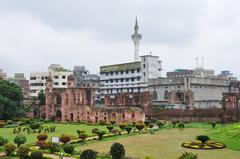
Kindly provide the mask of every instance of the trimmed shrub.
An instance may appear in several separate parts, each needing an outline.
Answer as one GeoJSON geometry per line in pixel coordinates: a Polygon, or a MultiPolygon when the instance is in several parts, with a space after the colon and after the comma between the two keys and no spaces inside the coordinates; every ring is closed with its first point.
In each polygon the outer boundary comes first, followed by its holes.
{"type": "Polygon", "coordinates": [[[66,135],[61,135],[60,140],[63,144],[65,144],[69,142],[70,140],[70,136],[66,135]]]}
{"type": "Polygon", "coordinates": [[[197,155],[190,152],[186,152],[182,153],[182,155],[177,159],[196,159],[199,157],[197,155]]]}
{"type": "Polygon", "coordinates": [[[76,131],[79,137],[80,137],[80,134],[85,133],[85,131],[79,130],[76,131]]]}
{"type": "Polygon", "coordinates": [[[148,120],[145,120],[144,123],[146,126],[150,126],[149,125],[151,122],[148,120]]]}
{"type": "Polygon", "coordinates": [[[182,122],[178,123],[178,125],[179,128],[184,128],[185,126],[186,125],[182,122]]]}
{"type": "Polygon", "coordinates": [[[1,136],[0,137],[0,146],[2,146],[7,143],[8,143],[8,140],[4,138],[1,136]]]}
{"type": "Polygon", "coordinates": [[[144,124],[142,123],[138,123],[134,126],[140,131],[144,128],[144,124]]]}
{"type": "Polygon", "coordinates": [[[80,159],[96,159],[97,157],[97,153],[94,151],[90,149],[86,149],[88,150],[84,150],[80,156],[80,159]]]}
{"type": "Polygon", "coordinates": [[[109,125],[105,127],[107,128],[110,133],[111,131],[111,130],[115,127],[111,125],[109,125]]]}
{"type": "Polygon", "coordinates": [[[158,120],[157,122],[156,120],[156,125],[160,128],[165,125],[164,124],[162,121],[158,120]]]}
{"type": "Polygon", "coordinates": [[[21,145],[18,150],[17,153],[17,154],[20,158],[21,159],[25,159],[28,155],[30,151],[30,148],[26,146],[22,145],[21,145]]]}
{"type": "Polygon", "coordinates": [[[122,159],[125,155],[125,150],[123,145],[119,143],[115,143],[111,146],[110,153],[112,157],[112,159],[122,159]]]}
{"type": "Polygon", "coordinates": [[[56,126],[51,126],[49,127],[50,131],[51,132],[55,132],[56,130],[56,126]]]}
{"type": "Polygon", "coordinates": [[[126,123],[121,123],[118,125],[121,130],[124,130],[127,125],[126,123]]]}
{"type": "Polygon", "coordinates": [[[201,141],[202,145],[203,144],[210,140],[210,138],[208,136],[204,135],[200,135],[196,137],[196,140],[201,141]]]}
{"type": "Polygon", "coordinates": [[[88,135],[84,133],[83,133],[79,135],[79,138],[84,142],[88,137],[88,135]]]}
{"type": "Polygon", "coordinates": [[[34,159],[43,159],[43,152],[41,151],[37,151],[39,150],[31,152],[31,158],[34,159]]]}
{"type": "Polygon", "coordinates": [[[14,143],[17,144],[18,148],[21,144],[24,144],[27,140],[25,136],[21,135],[17,135],[14,139],[14,143]]]}
{"type": "Polygon", "coordinates": [[[41,127],[42,126],[38,123],[34,123],[29,125],[31,129],[35,132],[36,132],[36,129],[40,129],[41,127]]]}
{"type": "Polygon", "coordinates": [[[60,152],[61,148],[59,144],[57,143],[50,143],[49,145],[49,149],[51,153],[58,152],[60,152]]]}
{"type": "Polygon", "coordinates": [[[115,129],[111,130],[111,133],[114,134],[118,134],[119,132],[119,130],[118,129],[115,129]]]}
{"type": "Polygon", "coordinates": [[[172,121],[173,128],[175,128],[177,123],[177,121],[172,121]]]}
{"type": "Polygon", "coordinates": [[[4,151],[7,156],[11,156],[16,149],[16,146],[14,144],[10,143],[6,144],[4,146],[4,151]]]}
{"type": "Polygon", "coordinates": [[[45,141],[37,141],[36,143],[37,147],[38,145],[40,149],[45,149],[49,148],[49,143],[45,141]]]}
{"type": "Polygon", "coordinates": [[[110,122],[112,125],[116,124],[116,120],[112,119],[110,122]]]}
{"type": "Polygon", "coordinates": [[[41,141],[45,141],[48,137],[49,136],[45,133],[41,133],[43,134],[39,134],[37,137],[38,140],[41,141]]]}
{"type": "Polygon", "coordinates": [[[100,120],[99,123],[99,125],[105,125],[107,123],[103,120],[100,120]]]}
{"type": "Polygon", "coordinates": [[[155,126],[153,124],[149,124],[149,128],[153,128],[155,126]]]}
{"type": "Polygon", "coordinates": [[[216,127],[216,122],[212,121],[214,122],[211,122],[211,125],[213,129],[216,127]]]}
{"type": "Polygon", "coordinates": [[[63,148],[64,152],[69,154],[73,154],[74,150],[74,146],[69,144],[67,144],[63,146],[63,148]]]}
{"type": "Polygon", "coordinates": [[[97,130],[98,131],[100,130],[98,128],[94,128],[93,130],[92,128],[92,133],[95,134],[96,134],[97,130]]]}
{"type": "Polygon", "coordinates": [[[132,130],[132,126],[126,126],[125,129],[128,133],[129,135],[132,130]]]}
{"type": "Polygon", "coordinates": [[[104,131],[99,130],[95,133],[98,135],[99,140],[102,140],[103,136],[106,132],[104,131]]]}

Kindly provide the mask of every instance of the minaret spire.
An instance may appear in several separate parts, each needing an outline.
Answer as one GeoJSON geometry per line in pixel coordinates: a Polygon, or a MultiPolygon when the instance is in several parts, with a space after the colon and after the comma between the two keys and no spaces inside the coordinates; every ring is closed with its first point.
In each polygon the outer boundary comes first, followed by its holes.
{"type": "Polygon", "coordinates": [[[142,35],[140,34],[138,34],[138,29],[139,29],[137,20],[137,16],[136,18],[134,28],[134,35],[133,33],[131,37],[134,43],[134,60],[137,61],[139,60],[139,45],[141,38],[142,40],[142,35]]]}

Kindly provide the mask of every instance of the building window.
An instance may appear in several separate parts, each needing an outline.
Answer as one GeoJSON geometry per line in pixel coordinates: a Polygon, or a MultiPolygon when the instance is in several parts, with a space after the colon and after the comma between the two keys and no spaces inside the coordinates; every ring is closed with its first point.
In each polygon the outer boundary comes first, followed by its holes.
{"type": "Polygon", "coordinates": [[[62,85],[66,85],[66,82],[62,82],[62,85]]]}
{"type": "Polygon", "coordinates": [[[130,79],[126,78],[126,82],[130,81],[128,80],[130,79]]]}
{"type": "Polygon", "coordinates": [[[58,79],[58,76],[54,76],[54,79],[58,79]]]}
{"type": "Polygon", "coordinates": [[[128,72],[130,71],[126,70],[126,74],[130,73],[128,72]]]}
{"type": "Polygon", "coordinates": [[[137,77],[137,81],[140,81],[140,77],[137,77]]]}
{"type": "Polygon", "coordinates": [[[66,76],[62,76],[62,79],[66,79],[66,76]]]}
{"type": "Polygon", "coordinates": [[[145,66],[147,65],[143,64],[143,68],[147,67],[145,66]]]}
{"type": "Polygon", "coordinates": [[[30,80],[36,80],[36,77],[30,77],[30,80]]]}
{"type": "Polygon", "coordinates": [[[114,73],[117,75],[118,75],[118,72],[114,73]]]}
{"type": "Polygon", "coordinates": [[[140,69],[137,69],[138,74],[140,71],[140,69]]]}
{"type": "Polygon", "coordinates": [[[121,71],[121,74],[123,74],[123,71],[121,71]]]}
{"type": "Polygon", "coordinates": [[[106,73],[106,76],[108,76],[108,73],[106,73]]]}
{"type": "Polygon", "coordinates": [[[123,80],[125,79],[121,79],[121,82],[125,81],[123,80]]]}
{"type": "Polygon", "coordinates": [[[111,79],[110,82],[113,83],[113,79],[111,79]]]}
{"type": "Polygon", "coordinates": [[[131,73],[134,73],[134,70],[131,70],[131,73]]]}
{"type": "Polygon", "coordinates": [[[168,90],[165,90],[164,95],[164,100],[168,100],[169,96],[168,90]]]}
{"type": "Polygon", "coordinates": [[[153,92],[153,100],[157,100],[157,91],[155,89],[153,92]]]}
{"type": "Polygon", "coordinates": [[[113,72],[111,72],[110,75],[113,75],[113,72]]]}
{"type": "Polygon", "coordinates": [[[56,86],[60,84],[58,82],[54,82],[54,86],[55,84],[56,86]]]}
{"type": "Polygon", "coordinates": [[[110,81],[106,80],[106,84],[107,83],[110,81]]]}
{"type": "Polygon", "coordinates": [[[143,75],[146,76],[146,72],[143,72],[143,75]]]}
{"type": "Polygon", "coordinates": [[[131,81],[134,82],[134,78],[131,78],[131,81]]]}
{"type": "Polygon", "coordinates": [[[118,82],[118,79],[114,80],[117,82],[118,82]]]}

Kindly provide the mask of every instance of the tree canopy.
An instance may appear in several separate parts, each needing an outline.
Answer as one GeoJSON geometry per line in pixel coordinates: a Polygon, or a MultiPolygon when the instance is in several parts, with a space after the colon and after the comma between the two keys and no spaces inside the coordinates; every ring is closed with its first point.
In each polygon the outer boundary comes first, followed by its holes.
{"type": "Polygon", "coordinates": [[[23,98],[22,92],[21,88],[17,85],[13,83],[7,82],[9,81],[0,80],[0,119],[5,119],[3,120],[12,119],[17,117],[21,117],[24,113],[22,102],[23,98]]]}

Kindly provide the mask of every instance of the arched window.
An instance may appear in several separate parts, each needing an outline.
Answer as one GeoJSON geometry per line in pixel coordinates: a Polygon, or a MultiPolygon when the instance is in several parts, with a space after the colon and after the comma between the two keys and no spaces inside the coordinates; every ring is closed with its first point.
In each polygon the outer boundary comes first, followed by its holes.
{"type": "Polygon", "coordinates": [[[153,92],[153,100],[157,100],[158,98],[157,91],[155,89],[153,92]]]}
{"type": "Polygon", "coordinates": [[[168,100],[169,96],[168,90],[165,90],[164,95],[164,100],[168,100]]]}
{"type": "Polygon", "coordinates": [[[61,102],[62,98],[61,100],[61,95],[59,94],[57,94],[56,99],[56,104],[57,104],[61,105],[62,101],[61,102]]]}
{"type": "Polygon", "coordinates": [[[135,114],[136,113],[132,112],[131,117],[133,120],[135,118],[135,114]]]}

